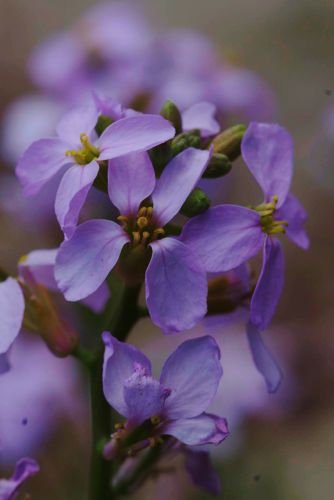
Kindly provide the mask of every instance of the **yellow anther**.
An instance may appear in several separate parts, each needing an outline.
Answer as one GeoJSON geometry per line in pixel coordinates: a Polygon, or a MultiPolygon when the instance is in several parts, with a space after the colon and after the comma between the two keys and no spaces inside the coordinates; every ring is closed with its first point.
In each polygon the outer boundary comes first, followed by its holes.
{"type": "Polygon", "coordinates": [[[147,207],[147,217],[151,218],[150,217],[152,216],[153,212],[153,207],[147,207]]]}
{"type": "Polygon", "coordinates": [[[136,231],[132,232],[132,235],[134,244],[138,244],[140,243],[141,235],[140,237],[140,232],[136,231]]]}
{"type": "Polygon", "coordinates": [[[163,236],[165,233],[164,229],[160,228],[156,228],[153,232],[152,239],[153,241],[159,238],[159,236],[163,236]]]}
{"type": "Polygon", "coordinates": [[[152,416],[150,420],[153,425],[159,425],[161,421],[161,419],[157,414],[156,416],[152,416]]]}
{"type": "Polygon", "coordinates": [[[147,218],[148,217],[140,216],[137,220],[137,224],[140,229],[144,229],[143,228],[148,226],[149,222],[147,218]]]}
{"type": "Polygon", "coordinates": [[[146,216],[147,212],[147,207],[141,207],[138,212],[138,217],[145,216],[146,216]]]}
{"type": "Polygon", "coordinates": [[[114,427],[115,427],[116,430],[122,429],[124,426],[124,424],[120,423],[115,423],[114,427]]]}
{"type": "Polygon", "coordinates": [[[25,263],[27,261],[28,257],[28,255],[24,254],[26,255],[23,255],[19,258],[18,263],[21,264],[25,263]]]}
{"type": "Polygon", "coordinates": [[[142,235],[142,244],[146,244],[144,243],[149,239],[150,235],[151,234],[147,231],[144,231],[142,235]]]}
{"type": "Polygon", "coordinates": [[[86,145],[88,143],[89,139],[90,138],[86,135],[88,134],[82,133],[80,135],[80,140],[83,145],[86,145]]]}

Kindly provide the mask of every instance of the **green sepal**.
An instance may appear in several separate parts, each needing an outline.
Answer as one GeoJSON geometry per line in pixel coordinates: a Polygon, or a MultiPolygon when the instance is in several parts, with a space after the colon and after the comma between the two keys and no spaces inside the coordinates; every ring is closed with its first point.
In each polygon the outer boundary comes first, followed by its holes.
{"type": "Polygon", "coordinates": [[[209,208],[211,204],[211,200],[204,191],[199,188],[195,188],[189,195],[185,202],[181,208],[180,212],[184,215],[188,217],[192,217],[200,214],[204,212],[209,208]]]}

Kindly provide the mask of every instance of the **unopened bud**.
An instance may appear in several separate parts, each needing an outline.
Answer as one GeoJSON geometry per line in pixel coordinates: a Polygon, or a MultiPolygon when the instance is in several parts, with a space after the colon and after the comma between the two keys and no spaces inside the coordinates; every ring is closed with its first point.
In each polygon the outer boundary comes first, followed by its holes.
{"type": "Polygon", "coordinates": [[[199,188],[195,188],[189,195],[182,207],[180,211],[182,214],[188,217],[192,217],[200,214],[207,210],[210,207],[211,201],[207,194],[199,188]]]}
{"type": "Polygon", "coordinates": [[[177,135],[172,141],[171,145],[172,151],[172,155],[173,157],[180,153],[189,147],[200,148],[201,142],[200,131],[196,129],[191,131],[177,135]]]}
{"type": "Polygon", "coordinates": [[[168,100],[166,100],[160,112],[161,116],[162,116],[169,121],[174,126],[176,133],[176,134],[180,134],[182,131],[182,119],[181,114],[179,110],[175,104],[172,101],[168,100]]]}
{"type": "Polygon", "coordinates": [[[214,149],[213,150],[214,153],[220,153],[226,155],[232,162],[239,157],[241,152],[241,142],[246,129],[246,125],[237,125],[225,130],[215,137],[210,145],[213,145],[214,149]]]}
{"type": "Polygon", "coordinates": [[[108,116],[104,115],[100,115],[98,119],[97,123],[95,127],[95,130],[98,136],[101,136],[104,131],[105,131],[107,127],[113,123],[113,120],[108,116]]]}
{"type": "Polygon", "coordinates": [[[213,153],[212,157],[211,157],[208,165],[202,177],[205,178],[218,178],[224,176],[230,172],[232,167],[232,164],[230,160],[226,155],[219,153],[213,153]]]}

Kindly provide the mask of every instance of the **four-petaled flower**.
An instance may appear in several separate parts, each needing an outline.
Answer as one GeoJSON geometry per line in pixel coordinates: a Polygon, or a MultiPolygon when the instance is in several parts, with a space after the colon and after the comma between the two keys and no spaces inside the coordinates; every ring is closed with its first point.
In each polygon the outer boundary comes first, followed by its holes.
{"type": "Polygon", "coordinates": [[[108,332],[104,332],[105,353],[103,371],[103,386],[105,396],[110,405],[126,418],[125,431],[129,433],[144,422],[150,420],[152,424],[152,437],[164,435],[173,436],[183,443],[190,446],[205,444],[220,444],[229,434],[225,419],[206,412],[216,393],[222,374],[219,347],[211,336],[202,337],[185,341],[169,357],[163,367],[159,381],[153,378],[151,372],[151,363],[145,355],[132,345],[120,342],[108,332]]]}

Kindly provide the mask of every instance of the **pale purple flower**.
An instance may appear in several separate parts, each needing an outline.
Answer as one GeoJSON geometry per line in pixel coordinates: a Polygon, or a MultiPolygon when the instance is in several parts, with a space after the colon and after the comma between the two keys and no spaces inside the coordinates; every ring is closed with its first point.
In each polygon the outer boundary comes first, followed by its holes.
{"type": "Polygon", "coordinates": [[[127,155],[109,162],[109,195],[111,200],[121,213],[119,220],[121,225],[108,220],[90,220],[77,227],[71,239],[64,242],[58,252],[55,269],[55,276],[59,287],[66,299],[72,301],[81,300],[95,291],[104,281],[119,259],[122,250],[126,244],[131,256],[139,255],[138,268],[141,255],[145,265],[146,301],[153,322],[162,328],[166,334],[193,327],[206,313],[207,282],[206,273],[199,257],[177,238],[165,236],[163,227],[177,214],[191,191],[197,183],[206,167],[212,152],[189,148],[173,158],[164,170],[160,178],[156,181],[153,167],[147,153],[127,155]],[[141,206],[142,201],[151,195],[153,206],[141,206]]]}
{"type": "Polygon", "coordinates": [[[32,476],[36,474],[40,470],[39,466],[36,461],[30,458],[21,458],[16,464],[14,472],[11,478],[7,479],[0,479],[0,500],[14,500],[17,496],[18,491],[24,482],[32,476]]]}
{"type": "Polygon", "coordinates": [[[219,495],[221,488],[221,483],[219,475],[212,465],[210,454],[206,451],[196,449],[186,448],[185,453],[185,464],[186,470],[195,486],[213,495],[219,495]]]}
{"type": "Polygon", "coordinates": [[[182,117],[182,127],[183,131],[189,131],[193,129],[199,129],[201,132],[201,136],[205,137],[213,135],[218,134],[220,130],[220,126],[215,118],[216,110],[216,106],[209,102],[203,101],[195,104],[184,110],[181,115],[182,117]]]}
{"type": "Polygon", "coordinates": [[[307,217],[304,209],[295,197],[289,193],[292,176],[293,164],[292,140],[288,132],[283,128],[277,125],[260,124],[255,122],[250,124],[242,142],[242,157],[264,192],[264,203],[255,208],[248,208],[235,205],[222,205],[209,209],[203,214],[189,221],[183,229],[181,240],[200,256],[208,272],[223,272],[235,268],[255,255],[263,248],[263,260],[262,269],[251,302],[248,335],[257,367],[267,374],[267,382],[270,390],[275,390],[280,379],[280,372],[262,343],[259,333],[270,324],[279,300],[283,286],[283,273],[284,265],[281,244],[275,235],[285,232],[292,241],[302,248],[307,249],[309,242],[303,226],[307,217]]]}
{"type": "Polygon", "coordinates": [[[99,162],[124,155],[132,152],[147,150],[173,137],[175,131],[168,121],[157,115],[139,115],[121,119],[113,123],[97,138],[94,129],[97,123],[99,112],[95,104],[72,109],[60,121],[57,126],[57,137],[41,139],[33,143],[20,158],[16,170],[17,175],[27,196],[36,194],[42,186],[66,166],[69,167],[62,178],[56,195],[55,210],[58,221],[66,236],[70,237],[76,225],[82,207],[99,171],[99,162]]]}
{"type": "Polygon", "coordinates": [[[203,444],[220,444],[228,435],[226,420],[214,415],[205,413],[216,393],[222,374],[222,368],[220,362],[220,352],[218,346],[212,337],[208,336],[186,341],[168,358],[163,367],[159,381],[152,377],[150,361],[143,353],[131,345],[120,342],[105,331],[103,338],[105,345],[105,353],[103,371],[103,385],[105,397],[111,406],[127,419],[126,428],[131,430],[149,419],[154,419],[156,423],[154,435],[170,435],[187,445],[193,446],[203,444]]]}

